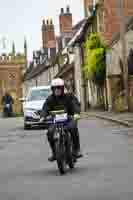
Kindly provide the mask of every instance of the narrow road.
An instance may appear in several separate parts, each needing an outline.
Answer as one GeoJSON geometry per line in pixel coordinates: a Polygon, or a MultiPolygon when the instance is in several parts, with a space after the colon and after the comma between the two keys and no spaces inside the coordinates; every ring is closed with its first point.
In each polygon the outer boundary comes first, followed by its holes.
{"type": "Polygon", "coordinates": [[[93,118],[88,119],[82,119],[79,124],[81,141],[81,145],[84,156],[77,164],[76,168],[72,171],[70,171],[64,176],[60,176],[55,163],[49,163],[47,160],[49,153],[49,149],[44,130],[38,129],[27,131],[23,131],[23,122],[21,118],[7,120],[5,119],[0,119],[0,200],[50,200],[54,199],[61,200],[133,200],[133,194],[132,190],[133,184],[133,136],[128,137],[127,132],[133,132],[133,129],[129,129],[118,125],[93,118]]]}

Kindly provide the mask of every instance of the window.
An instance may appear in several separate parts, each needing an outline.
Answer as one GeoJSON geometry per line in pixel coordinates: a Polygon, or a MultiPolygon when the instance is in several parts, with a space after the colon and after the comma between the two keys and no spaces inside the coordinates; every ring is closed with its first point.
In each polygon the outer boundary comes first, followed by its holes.
{"type": "Polygon", "coordinates": [[[50,89],[39,89],[35,90],[32,90],[29,95],[28,100],[29,101],[37,101],[46,99],[49,95],[51,91],[50,89]]]}

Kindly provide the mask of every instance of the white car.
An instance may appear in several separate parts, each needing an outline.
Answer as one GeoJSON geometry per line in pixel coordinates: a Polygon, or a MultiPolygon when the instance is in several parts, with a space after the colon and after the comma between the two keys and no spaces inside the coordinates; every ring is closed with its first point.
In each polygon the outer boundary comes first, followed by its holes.
{"type": "Polygon", "coordinates": [[[30,90],[23,104],[24,120],[24,129],[29,129],[34,125],[40,125],[40,114],[42,110],[43,105],[47,98],[51,93],[51,91],[50,86],[40,86],[36,87],[30,88],[30,90]]]}

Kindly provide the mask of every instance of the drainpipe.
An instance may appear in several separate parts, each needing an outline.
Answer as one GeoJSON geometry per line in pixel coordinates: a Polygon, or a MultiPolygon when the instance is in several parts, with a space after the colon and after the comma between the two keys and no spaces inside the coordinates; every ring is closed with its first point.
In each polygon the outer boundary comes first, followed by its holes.
{"type": "Polygon", "coordinates": [[[126,44],[126,40],[125,36],[126,34],[126,30],[125,13],[124,13],[125,11],[124,0],[117,0],[118,6],[118,11],[120,12],[118,12],[120,16],[120,37],[122,50],[122,54],[123,68],[123,75],[124,81],[125,97],[125,110],[128,111],[129,109],[129,103],[128,98],[129,94],[128,87],[128,68],[126,54],[127,49],[126,44]]]}
{"type": "MultiPolygon", "coordinates": [[[[82,76],[83,84],[82,89],[83,87],[84,100],[85,110],[86,112],[88,108],[87,101],[87,86],[84,73],[82,70],[82,76]]],[[[81,51],[82,63],[84,66],[84,52],[82,47],[81,45],[81,51]]]]}

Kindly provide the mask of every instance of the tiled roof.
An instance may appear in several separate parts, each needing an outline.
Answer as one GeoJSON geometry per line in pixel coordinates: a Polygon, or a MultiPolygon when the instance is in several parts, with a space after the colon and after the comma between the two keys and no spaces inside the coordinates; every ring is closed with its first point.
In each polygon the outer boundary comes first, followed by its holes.
{"type": "Polygon", "coordinates": [[[82,33],[86,24],[87,20],[83,20],[81,24],[80,22],[80,27],[79,28],[76,32],[73,37],[69,42],[67,46],[69,47],[70,46],[74,45],[77,40],[80,39],[82,33]]]}
{"type": "Polygon", "coordinates": [[[72,29],[74,32],[74,34],[76,30],[76,33],[78,29],[79,30],[82,25],[86,20],[87,19],[83,19],[80,21],[72,27],[72,29]]]}
{"type": "Polygon", "coordinates": [[[64,68],[63,66],[57,74],[56,74],[55,78],[59,77],[63,77],[64,73],[65,75],[66,73],[74,68],[74,64],[72,63],[73,64],[65,65],[64,64],[64,68]]]}
{"type": "Polygon", "coordinates": [[[48,69],[51,65],[51,64],[47,59],[44,64],[37,65],[36,67],[32,67],[34,66],[32,65],[30,70],[25,73],[24,77],[24,81],[29,80],[35,77],[48,69]]]}

